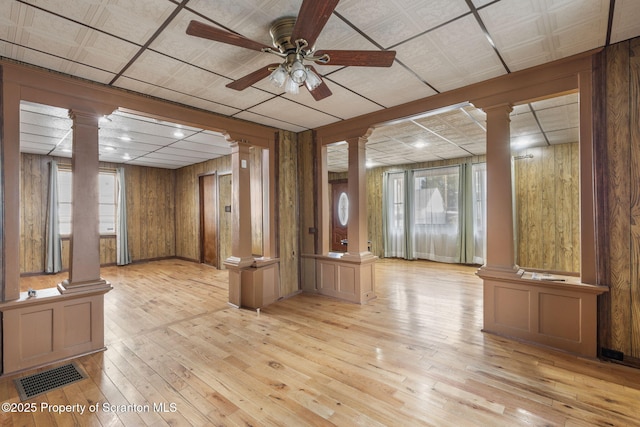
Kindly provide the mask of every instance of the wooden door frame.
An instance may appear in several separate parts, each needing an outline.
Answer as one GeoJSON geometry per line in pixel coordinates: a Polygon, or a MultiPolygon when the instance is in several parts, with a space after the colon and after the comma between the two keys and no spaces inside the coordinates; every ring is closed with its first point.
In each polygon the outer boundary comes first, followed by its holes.
{"type": "MultiPolygon", "coordinates": [[[[336,251],[333,247],[333,236],[335,224],[334,223],[335,211],[336,207],[334,203],[334,185],[339,184],[348,184],[348,179],[344,178],[329,181],[330,186],[331,190],[330,199],[329,233],[330,239],[330,251],[336,251]]],[[[348,248],[344,247],[339,249],[342,249],[338,252],[346,252],[348,248]]],[[[347,186],[347,196],[349,196],[347,186]]],[[[348,223],[346,227],[348,231],[348,223]]]]}
{"type": "MultiPolygon", "coordinates": [[[[215,184],[214,189],[215,194],[214,194],[216,214],[216,227],[219,234],[219,221],[220,213],[218,208],[219,202],[219,180],[217,171],[205,173],[198,175],[199,207],[199,214],[200,220],[199,224],[200,228],[199,233],[199,262],[204,264],[204,195],[204,187],[203,182],[205,177],[210,176],[215,176],[214,180],[215,184]]],[[[216,242],[217,249],[216,250],[217,255],[216,268],[220,268],[221,264],[220,255],[220,241],[219,236],[216,242]]]]}

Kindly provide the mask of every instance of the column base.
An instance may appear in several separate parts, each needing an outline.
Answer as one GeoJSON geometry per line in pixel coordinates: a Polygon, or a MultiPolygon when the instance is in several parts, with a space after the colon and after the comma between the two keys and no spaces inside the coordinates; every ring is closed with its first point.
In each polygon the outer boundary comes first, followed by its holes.
{"type": "Polygon", "coordinates": [[[501,278],[508,279],[519,278],[523,275],[524,271],[519,266],[515,265],[511,267],[503,266],[492,266],[484,265],[477,270],[476,275],[482,278],[501,278]]]}
{"type": "Polygon", "coordinates": [[[231,256],[222,263],[228,268],[237,268],[235,269],[251,267],[255,261],[254,257],[239,257],[231,256]]]}
{"type": "Polygon", "coordinates": [[[367,251],[365,252],[358,253],[346,252],[341,258],[342,261],[351,262],[360,262],[364,263],[375,260],[378,258],[370,252],[367,251]]]}
{"type": "Polygon", "coordinates": [[[360,254],[350,254],[346,253],[342,257],[320,256],[316,257],[316,280],[317,292],[320,294],[359,304],[363,304],[372,299],[376,298],[375,289],[375,262],[378,258],[371,254],[365,256],[366,253],[360,254]]]}
{"type": "Polygon", "coordinates": [[[92,292],[102,290],[111,290],[112,288],[111,284],[105,280],[101,278],[95,280],[79,282],[70,282],[69,279],[66,279],[57,285],[58,291],[62,294],[71,294],[88,292],[92,292]]]}

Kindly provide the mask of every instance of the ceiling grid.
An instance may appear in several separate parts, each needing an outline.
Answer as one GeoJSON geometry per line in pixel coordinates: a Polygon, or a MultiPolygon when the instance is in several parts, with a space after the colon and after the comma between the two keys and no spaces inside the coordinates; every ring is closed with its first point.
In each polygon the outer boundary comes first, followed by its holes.
{"type": "MultiPolygon", "coordinates": [[[[0,3],[0,56],[101,83],[228,116],[295,132],[303,131],[409,102],[614,43],[640,35],[640,2],[629,0],[372,0],[341,0],[317,38],[316,49],[396,51],[396,59],[390,67],[314,66],[333,94],[317,102],[306,89],[295,96],[273,86],[266,78],[239,92],[225,86],[274,61],[273,55],[188,35],[185,28],[194,19],[270,46],[269,29],[274,19],[297,15],[303,0],[136,0],[7,0],[0,3]]],[[[368,158],[381,165],[408,159],[419,161],[484,153],[483,113],[470,106],[454,109],[441,118],[429,117],[400,126],[401,131],[386,128],[374,131],[368,142],[368,158]]],[[[101,128],[107,129],[118,120],[147,130],[131,133],[140,139],[126,142],[115,137],[101,142],[101,160],[177,168],[208,156],[217,156],[221,135],[195,128],[181,138],[172,136],[177,125],[150,123],[145,118],[123,117],[117,112],[101,128]]],[[[553,106],[542,101],[514,109],[513,141],[528,138],[533,144],[557,144],[577,138],[577,97],[570,95],[556,100],[553,106]],[[573,121],[560,123],[553,114],[573,121]]],[[[45,112],[42,106],[23,104],[23,151],[63,155],[61,117],[45,112]]],[[[345,167],[337,162],[331,166],[335,171],[345,167]]]]}

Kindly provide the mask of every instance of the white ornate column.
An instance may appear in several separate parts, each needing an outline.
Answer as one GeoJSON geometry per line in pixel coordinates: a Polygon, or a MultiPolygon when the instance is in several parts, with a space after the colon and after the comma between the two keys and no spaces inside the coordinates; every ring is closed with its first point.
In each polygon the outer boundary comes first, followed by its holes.
{"type": "Polygon", "coordinates": [[[73,121],[72,186],[72,229],[70,249],[70,255],[69,278],[58,285],[59,291],[64,294],[92,290],[98,288],[110,288],[110,284],[100,277],[100,244],[99,221],[99,171],[98,114],[79,111],[70,111],[70,116],[73,121]]]}

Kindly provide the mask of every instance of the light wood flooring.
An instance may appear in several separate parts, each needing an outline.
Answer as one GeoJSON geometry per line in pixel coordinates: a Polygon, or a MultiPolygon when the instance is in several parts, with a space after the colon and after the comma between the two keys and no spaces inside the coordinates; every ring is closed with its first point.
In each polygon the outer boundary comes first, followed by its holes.
{"type": "MultiPolygon", "coordinates": [[[[37,406],[36,412],[0,413],[0,426],[162,426],[166,425],[293,426],[418,426],[640,426],[640,370],[594,360],[588,360],[482,333],[482,287],[474,268],[413,261],[379,260],[376,269],[377,299],[362,306],[304,293],[263,308],[260,313],[227,306],[227,272],[179,260],[104,268],[101,273],[115,288],[105,296],[106,351],[77,359],[90,378],[26,401],[37,406]],[[98,405],[96,412],[54,414],[40,409],[43,404],[98,405]]],[[[20,403],[12,377],[0,379],[0,401],[20,403]]],[[[25,286],[44,287],[42,277],[24,278],[25,286]]],[[[45,278],[50,283],[67,277],[63,275],[45,278]]]]}

